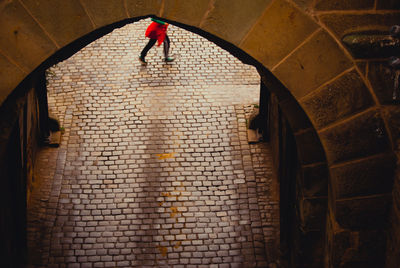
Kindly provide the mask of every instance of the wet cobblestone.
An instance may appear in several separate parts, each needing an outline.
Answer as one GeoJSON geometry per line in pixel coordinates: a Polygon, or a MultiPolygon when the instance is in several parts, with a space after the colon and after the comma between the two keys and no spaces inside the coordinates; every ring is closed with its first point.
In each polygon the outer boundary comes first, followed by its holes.
{"type": "Polygon", "coordinates": [[[42,184],[33,192],[29,207],[28,237],[31,267],[269,267],[268,251],[275,243],[278,221],[276,197],[272,195],[272,174],[269,147],[264,143],[249,145],[246,134],[246,108],[258,102],[259,77],[253,67],[244,65],[230,54],[201,37],[172,26],[169,30],[175,62],[163,63],[162,48],[153,48],[147,56],[148,66],[141,66],[137,58],[146,41],[143,33],[149,21],[146,20],[118,29],[89,45],[67,60],[51,68],[48,73],[49,105],[52,112],[57,115],[64,130],[60,148],[43,148],[37,163],[35,175],[42,184]]]}

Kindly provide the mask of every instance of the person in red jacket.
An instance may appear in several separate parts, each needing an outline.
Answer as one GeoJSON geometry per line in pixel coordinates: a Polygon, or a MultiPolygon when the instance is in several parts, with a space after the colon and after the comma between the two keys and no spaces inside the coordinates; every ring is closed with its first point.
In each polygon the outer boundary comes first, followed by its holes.
{"type": "Polygon", "coordinates": [[[150,39],[148,43],[144,48],[141,53],[139,57],[140,62],[144,63],[142,64],[147,64],[145,58],[148,52],[155,44],[158,40],[158,46],[160,46],[163,42],[164,48],[164,61],[167,62],[171,62],[175,59],[173,58],[168,56],[169,52],[170,44],[170,40],[166,32],[169,24],[160,20],[151,18],[152,22],[148,27],[144,35],[150,39]]]}

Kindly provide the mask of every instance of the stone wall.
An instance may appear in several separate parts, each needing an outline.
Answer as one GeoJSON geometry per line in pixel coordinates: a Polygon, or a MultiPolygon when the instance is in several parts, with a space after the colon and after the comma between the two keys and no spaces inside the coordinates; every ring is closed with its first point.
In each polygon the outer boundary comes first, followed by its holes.
{"type": "Polygon", "coordinates": [[[388,229],[388,215],[391,210],[392,219],[387,264],[398,266],[398,211],[399,205],[398,176],[393,193],[393,174],[398,160],[399,122],[400,108],[393,100],[393,78],[386,65],[386,58],[358,59],[344,44],[342,40],[347,35],[359,32],[387,32],[391,26],[400,22],[399,1],[393,0],[338,1],[334,0],[256,0],[248,2],[224,0],[185,1],[181,0],[153,0],[79,1],[11,0],[0,3],[0,102],[4,102],[21,82],[39,66],[49,65],[51,55],[64,57],[65,48],[76,49],[74,41],[85,37],[104,27],[117,27],[119,22],[123,23],[151,15],[156,16],[219,41],[226,49],[240,50],[248,57],[244,59],[262,69],[268,80],[279,80],[269,87],[275,94],[295,137],[302,177],[301,195],[308,202],[302,202],[305,211],[320,211],[319,216],[302,212],[300,217],[304,223],[310,224],[308,230],[321,230],[321,226],[315,229],[315,219],[328,213],[326,267],[378,267],[383,265],[382,251],[376,251],[376,244],[381,250],[382,238],[388,229]]]}
{"type": "MultiPolygon", "coordinates": [[[[32,187],[36,184],[33,171],[35,162],[35,157],[39,147],[39,142],[43,137],[43,132],[40,126],[42,120],[39,112],[40,106],[45,103],[41,100],[39,105],[38,89],[27,86],[29,90],[21,92],[17,92],[11,96],[1,108],[0,115],[0,149],[0,171],[2,182],[0,208],[0,223],[1,249],[0,267],[23,267],[26,260],[26,209],[32,187]]],[[[31,83],[32,86],[37,83],[31,83]]]]}

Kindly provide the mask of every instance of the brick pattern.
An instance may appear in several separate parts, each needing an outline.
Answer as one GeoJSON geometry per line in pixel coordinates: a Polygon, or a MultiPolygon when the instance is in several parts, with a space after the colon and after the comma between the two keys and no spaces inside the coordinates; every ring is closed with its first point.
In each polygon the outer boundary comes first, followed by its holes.
{"type": "Polygon", "coordinates": [[[67,60],[51,68],[48,73],[49,105],[65,129],[60,147],[43,149],[36,169],[42,183],[33,193],[29,211],[29,233],[30,267],[267,267],[269,263],[266,250],[268,244],[273,244],[278,224],[277,205],[267,190],[272,179],[269,148],[266,144],[251,145],[247,143],[245,106],[258,102],[259,76],[253,67],[247,66],[207,40],[175,27],[169,29],[175,62],[166,64],[162,60],[162,48],[152,48],[146,59],[150,63],[144,67],[136,59],[146,42],[143,35],[147,20],[118,29],[89,45],[67,60]]]}

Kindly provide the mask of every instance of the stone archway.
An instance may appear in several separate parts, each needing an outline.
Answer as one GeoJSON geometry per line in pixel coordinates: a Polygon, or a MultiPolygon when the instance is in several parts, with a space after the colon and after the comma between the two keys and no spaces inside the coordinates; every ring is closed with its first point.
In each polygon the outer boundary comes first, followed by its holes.
{"type": "MultiPolygon", "coordinates": [[[[276,94],[281,107],[294,130],[299,154],[314,160],[304,163],[304,172],[318,178],[328,177],[317,172],[325,162],[329,169],[329,182],[326,237],[327,253],[326,266],[359,265],[371,262],[369,253],[371,243],[379,242],[387,217],[387,212],[390,208],[396,146],[398,139],[398,120],[399,110],[387,97],[387,88],[381,88],[379,80],[382,76],[379,72],[380,64],[366,60],[356,60],[342,44],[341,38],[346,34],[363,30],[383,31],[400,20],[399,5],[393,1],[370,1],[338,4],[334,1],[258,0],[245,3],[225,0],[183,1],[163,0],[141,1],[137,0],[99,1],[78,0],[70,1],[51,1],[10,0],[0,3],[0,70],[0,100],[3,105],[30,86],[35,71],[68,54],[88,42],[114,28],[149,15],[157,16],[210,38],[241,58],[258,66],[268,88],[276,94]],[[299,124],[299,111],[305,112],[307,123],[299,124]],[[242,51],[251,57],[240,57],[242,51]]],[[[398,206],[395,202],[393,220],[399,219],[398,206]]],[[[400,241],[393,239],[393,245],[399,245],[400,241]]]]}

